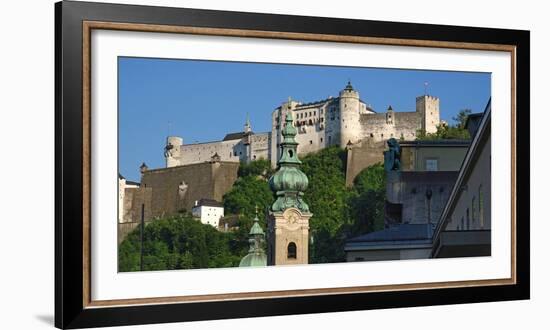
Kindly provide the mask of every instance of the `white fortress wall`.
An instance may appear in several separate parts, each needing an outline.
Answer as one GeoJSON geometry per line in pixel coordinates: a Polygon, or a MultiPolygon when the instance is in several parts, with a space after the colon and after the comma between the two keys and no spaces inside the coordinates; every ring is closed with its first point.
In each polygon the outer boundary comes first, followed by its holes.
{"type": "Polygon", "coordinates": [[[250,146],[250,155],[249,160],[257,160],[262,159],[269,160],[271,155],[270,148],[271,132],[266,132],[264,133],[254,134],[249,136],[250,146]]]}
{"type": "Polygon", "coordinates": [[[180,151],[178,159],[179,161],[179,165],[185,165],[210,161],[212,157],[217,153],[220,157],[220,161],[239,162],[242,157],[246,155],[245,147],[242,144],[240,139],[236,140],[220,141],[202,143],[183,145],[180,147],[180,151]]]}

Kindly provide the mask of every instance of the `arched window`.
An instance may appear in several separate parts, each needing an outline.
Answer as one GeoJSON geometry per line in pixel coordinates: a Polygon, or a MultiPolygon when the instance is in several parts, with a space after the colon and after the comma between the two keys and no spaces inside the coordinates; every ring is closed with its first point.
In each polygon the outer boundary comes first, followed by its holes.
{"type": "Polygon", "coordinates": [[[287,258],[290,259],[296,259],[297,257],[297,248],[295,243],[294,242],[290,242],[288,245],[287,250],[287,258]]]}

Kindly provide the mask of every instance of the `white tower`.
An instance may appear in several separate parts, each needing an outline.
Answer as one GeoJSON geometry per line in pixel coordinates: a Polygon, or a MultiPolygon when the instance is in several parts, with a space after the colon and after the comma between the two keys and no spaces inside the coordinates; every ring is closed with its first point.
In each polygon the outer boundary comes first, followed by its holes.
{"type": "Polygon", "coordinates": [[[340,112],[340,134],[339,145],[344,148],[349,143],[357,143],[360,139],[360,104],[359,93],[355,90],[353,88],[349,81],[345,88],[345,89],[340,92],[339,108],[340,112]]]}
{"type": "Polygon", "coordinates": [[[175,136],[168,136],[167,139],[166,145],[164,149],[164,154],[166,162],[166,167],[172,167],[180,165],[180,149],[183,144],[183,138],[175,136]]]}
{"type": "Polygon", "coordinates": [[[440,122],[439,98],[433,96],[427,95],[423,95],[416,98],[416,110],[421,116],[421,129],[426,133],[435,133],[440,122]]]}

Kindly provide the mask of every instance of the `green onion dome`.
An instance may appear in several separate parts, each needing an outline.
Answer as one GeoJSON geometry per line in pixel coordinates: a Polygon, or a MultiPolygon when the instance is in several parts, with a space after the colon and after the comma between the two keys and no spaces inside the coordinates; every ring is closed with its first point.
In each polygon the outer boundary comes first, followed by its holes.
{"type": "Polygon", "coordinates": [[[285,191],[303,192],[307,189],[309,181],[307,177],[299,168],[295,167],[281,167],[279,171],[277,172],[270,178],[269,183],[270,187],[274,192],[285,191]]]}
{"type": "Polygon", "coordinates": [[[299,168],[301,162],[298,158],[297,151],[298,144],[295,140],[297,131],[293,124],[293,119],[290,111],[285,118],[285,126],[282,130],[283,140],[280,145],[281,149],[281,155],[278,162],[278,171],[270,178],[269,183],[270,187],[275,193],[277,198],[272,206],[271,210],[275,212],[281,212],[288,208],[294,207],[299,209],[303,212],[309,212],[309,207],[302,199],[303,192],[307,189],[309,182],[307,177],[299,168]]]}
{"type": "Polygon", "coordinates": [[[259,224],[259,220],[257,214],[257,207],[253,225],[250,230],[249,235],[249,243],[250,247],[247,255],[240,260],[239,267],[248,267],[267,266],[267,256],[261,246],[263,240],[265,236],[264,232],[259,224]]]}

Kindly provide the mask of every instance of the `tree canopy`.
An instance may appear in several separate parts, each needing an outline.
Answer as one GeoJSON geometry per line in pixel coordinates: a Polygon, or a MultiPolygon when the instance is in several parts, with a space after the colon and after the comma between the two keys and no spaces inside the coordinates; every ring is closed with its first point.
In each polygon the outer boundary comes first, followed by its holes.
{"type": "Polygon", "coordinates": [[[434,133],[426,133],[425,131],[419,130],[417,133],[417,140],[429,140],[452,139],[470,139],[470,135],[468,131],[465,126],[468,117],[471,113],[471,110],[467,109],[463,109],[453,118],[454,124],[443,124],[437,125],[437,131],[434,133]]]}
{"type": "MultiPolygon", "coordinates": [[[[265,229],[266,223],[265,211],[274,203],[274,193],[270,190],[267,180],[273,171],[268,163],[262,159],[241,165],[238,178],[229,192],[224,195],[223,200],[226,215],[238,215],[238,230],[229,232],[221,232],[209,225],[203,224],[187,213],[156,220],[147,225],[144,232],[144,270],[163,270],[220,267],[236,267],[248,251],[248,235],[257,206],[261,226],[265,229]]],[[[347,238],[383,228],[383,217],[385,190],[385,173],[382,164],[372,165],[358,174],[351,189],[345,186],[346,152],[338,147],[331,147],[302,157],[302,169],[309,179],[309,185],[303,197],[313,213],[310,223],[310,263],[345,262],[344,244],[347,238]]],[[[138,271],[140,267],[140,234],[139,227],[126,237],[119,247],[119,271],[138,271]]]]}
{"type": "MultiPolygon", "coordinates": [[[[163,270],[232,267],[237,266],[244,254],[238,245],[234,244],[234,234],[220,232],[211,226],[203,224],[188,214],[181,214],[176,216],[155,220],[144,227],[143,256],[143,270],[163,270]]],[[[119,272],[140,271],[140,227],[138,227],[128,235],[119,247],[119,272]]]]}

